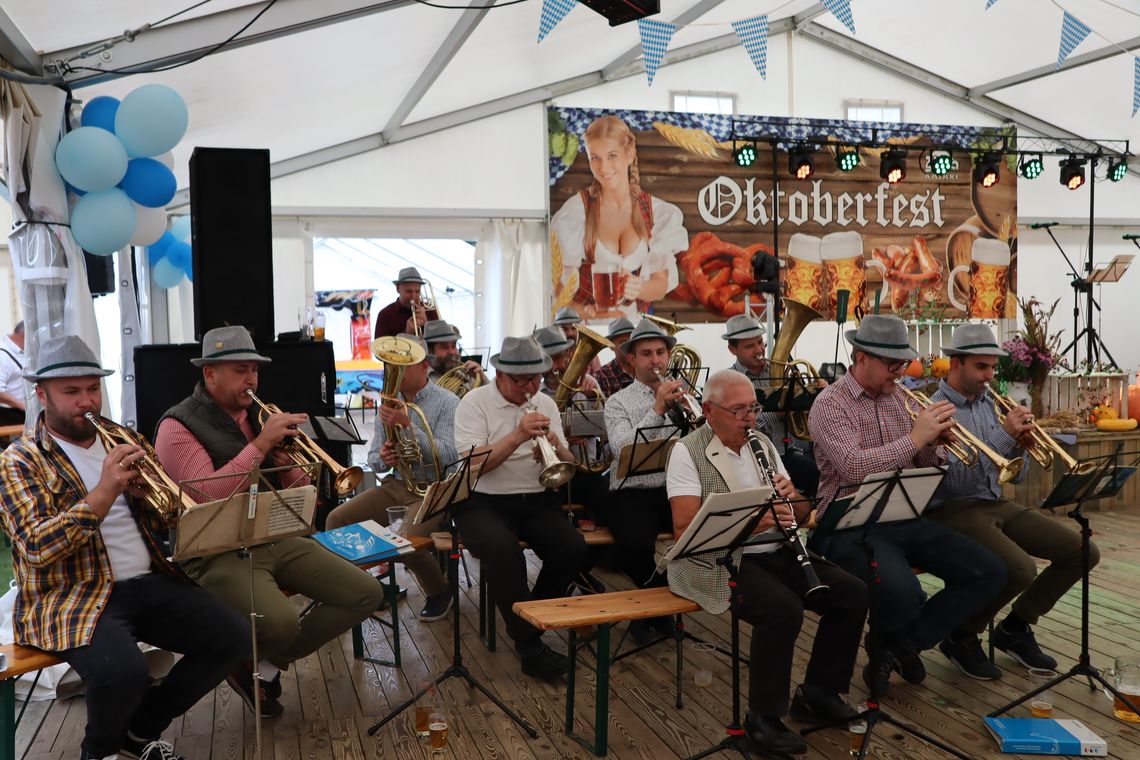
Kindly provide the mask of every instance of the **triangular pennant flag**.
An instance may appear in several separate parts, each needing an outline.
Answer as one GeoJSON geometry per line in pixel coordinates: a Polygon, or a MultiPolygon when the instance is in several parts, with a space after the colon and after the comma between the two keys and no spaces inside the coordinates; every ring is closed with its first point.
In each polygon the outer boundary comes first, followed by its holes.
{"type": "Polygon", "coordinates": [[[847,27],[851,34],[855,34],[855,26],[850,6],[851,0],[822,0],[822,4],[842,23],[847,27]]]}
{"type": "Polygon", "coordinates": [[[1134,117],[1140,109],[1140,58],[1136,58],[1134,61],[1134,90],[1133,97],[1132,116],[1134,117]]]}
{"type": "Polygon", "coordinates": [[[769,28],[768,15],[764,14],[755,17],[731,22],[731,26],[746,49],[751,59],[761,76],[766,79],[766,62],[769,28]]]}
{"type": "Polygon", "coordinates": [[[641,38],[645,69],[648,77],[648,83],[652,85],[656,71],[661,62],[673,35],[677,28],[675,24],[648,19],[638,19],[638,25],[641,38]]]}
{"type": "Polygon", "coordinates": [[[1090,33],[1091,29],[1081,21],[1065,10],[1063,18],[1058,58],[1056,68],[1060,68],[1068,56],[1090,33]]]}
{"type": "Polygon", "coordinates": [[[538,37],[538,42],[541,43],[545,37],[577,4],[577,0],[543,0],[538,37]]]}
{"type": "Polygon", "coordinates": [[[986,9],[987,10],[994,5],[997,1],[998,0],[987,0],[986,9]]]}

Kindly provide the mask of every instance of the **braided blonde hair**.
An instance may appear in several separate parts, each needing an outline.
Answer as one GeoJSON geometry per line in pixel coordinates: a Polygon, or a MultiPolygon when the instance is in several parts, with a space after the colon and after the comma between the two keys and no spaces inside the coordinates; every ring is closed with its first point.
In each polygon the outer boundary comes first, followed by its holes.
{"type": "MultiPolygon", "coordinates": [[[[623,150],[629,150],[633,156],[628,171],[631,200],[631,223],[640,239],[648,239],[649,234],[641,207],[641,193],[635,134],[625,122],[617,116],[607,115],[594,120],[587,128],[584,134],[584,139],[587,144],[587,154],[589,141],[601,138],[609,138],[618,141],[623,150]]],[[[598,206],[602,188],[595,176],[588,190],[591,202],[586,204],[584,242],[584,249],[588,259],[593,259],[597,240],[598,206]]]]}

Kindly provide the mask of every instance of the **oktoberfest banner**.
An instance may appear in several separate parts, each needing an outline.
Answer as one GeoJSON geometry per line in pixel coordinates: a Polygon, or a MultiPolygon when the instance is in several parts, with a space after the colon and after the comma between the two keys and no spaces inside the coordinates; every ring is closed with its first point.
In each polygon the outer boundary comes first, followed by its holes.
{"type": "Polygon", "coordinates": [[[1015,134],[1004,129],[736,116],[736,137],[759,137],[756,162],[745,168],[733,161],[733,117],[709,114],[552,108],[548,111],[550,248],[554,308],[574,304],[587,319],[606,319],[649,310],[687,322],[719,321],[743,312],[746,293],[756,302],[753,257],[758,251],[776,255],[782,262],[778,283],[784,296],[810,305],[834,319],[839,290],[849,290],[848,318],[856,311],[894,313],[907,319],[994,318],[1016,316],[1016,156],[1000,161],[999,182],[987,190],[972,181],[972,153],[1014,143],[1015,134]],[[894,186],[879,178],[880,153],[892,144],[908,147],[906,178],[894,186]],[[803,141],[815,144],[813,177],[798,181],[789,174],[787,148],[803,141]],[[846,142],[868,141],[871,134],[882,147],[860,149],[860,166],[847,173],[836,168],[836,148],[846,142]],[[940,177],[929,172],[929,153],[921,148],[930,144],[955,146],[950,173],[940,177]]]}

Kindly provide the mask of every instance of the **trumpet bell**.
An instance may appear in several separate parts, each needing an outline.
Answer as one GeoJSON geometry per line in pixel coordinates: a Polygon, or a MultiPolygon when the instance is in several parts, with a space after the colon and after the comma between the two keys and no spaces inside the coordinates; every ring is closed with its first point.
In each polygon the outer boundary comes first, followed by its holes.
{"type": "Polygon", "coordinates": [[[559,460],[546,466],[540,474],[539,481],[542,486],[547,489],[557,489],[571,479],[577,471],[577,464],[570,462],[563,462],[559,460]]]}

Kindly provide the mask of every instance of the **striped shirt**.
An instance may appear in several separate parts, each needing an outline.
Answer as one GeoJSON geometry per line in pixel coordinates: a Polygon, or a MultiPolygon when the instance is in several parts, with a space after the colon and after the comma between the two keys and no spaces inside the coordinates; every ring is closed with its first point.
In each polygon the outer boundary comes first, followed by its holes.
{"type": "MultiPolygon", "coordinates": [[[[453,393],[429,383],[417,393],[412,402],[422,410],[435,441],[442,468],[456,461],[457,455],[454,439],[454,428],[455,412],[461,400],[453,393]]],[[[376,414],[375,433],[367,455],[367,461],[375,472],[382,472],[389,469],[380,457],[380,450],[387,438],[380,416],[376,414]]],[[[421,453],[426,459],[432,450],[418,414],[409,410],[409,417],[421,453]]],[[[422,464],[417,464],[413,469],[416,479],[427,477],[422,464]]],[[[403,480],[397,471],[395,475],[396,479],[403,480]]]]}
{"type": "Polygon", "coordinates": [[[941,447],[916,447],[909,434],[912,428],[911,415],[905,410],[902,393],[894,389],[890,393],[872,397],[856,380],[852,373],[847,373],[823,390],[813,404],[809,418],[809,429],[814,443],[816,460],[820,473],[818,517],[822,515],[833,499],[853,493],[868,475],[916,467],[930,466],[945,461],[941,447]]]}
{"type": "MultiPolygon", "coordinates": [[[[677,433],[677,428],[664,416],[659,415],[653,410],[656,390],[636,379],[632,384],[608,399],[604,411],[604,415],[609,444],[616,456],[620,455],[621,448],[643,439],[637,436],[637,431],[649,428],[661,428],[645,432],[644,438],[652,439],[666,438],[677,433]]],[[[627,488],[657,488],[666,486],[665,472],[643,475],[635,475],[624,479],[617,477],[618,467],[611,468],[610,489],[627,488]]]]}
{"type": "MultiPolygon", "coordinates": [[[[955,420],[1000,455],[1010,457],[1019,455],[1021,447],[1017,440],[1010,436],[998,420],[992,396],[987,391],[971,401],[954,389],[945,379],[941,379],[938,390],[932,397],[933,401],[948,400],[956,406],[955,420]]],[[[1001,500],[1003,487],[998,483],[998,468],[988,456],[980,455],[976,464],[970,468],[949,454],[948,472],[931,500],[931,507],[938,507],[950,500],[962,499],[992,501],[1001,500]]],[[[1019,481],[1025,474],[1024,468],[1014,481],[1019,481]]]]}
{"type": "MultiPolygon", "coordinates": [[[[12,616],[15,641],[53,652],[89,645],[94,628],[111,593],[114,575],[100,532],[101,519],[84,499],[88,492],[69,458],[48,432],[42,413],[31,436],[21,438],[0,454],[2,507],[0,514],[4,530],[11,540],[17,593],[12,616]]],[[[165,560],[164,540],[165,528],[150,509],[142,508],[139,501],[128,495],[128,501],[151,558],[152,566],[175,575],[179,572],[165,560]]],[[[101,424],[124,433],[153,457],[155,452],[140,435],[103,419],[101,424]]]]}

